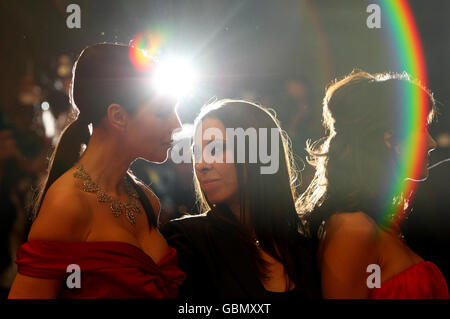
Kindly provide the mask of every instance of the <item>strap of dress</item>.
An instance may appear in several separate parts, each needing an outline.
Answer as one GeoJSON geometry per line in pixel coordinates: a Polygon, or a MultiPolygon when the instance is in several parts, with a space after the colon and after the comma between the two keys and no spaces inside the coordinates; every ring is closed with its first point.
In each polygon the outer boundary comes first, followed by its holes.
{"type": "Polygon", "coordinates": [[[148,198],[145,193],[142,189],[127,172],[127,177],[137,192],[139,199],[143,206],[146,214],[147,216],[148,222],[150,227],[157,227],[157,222],[155,214],[152,206],[148,198]]]}

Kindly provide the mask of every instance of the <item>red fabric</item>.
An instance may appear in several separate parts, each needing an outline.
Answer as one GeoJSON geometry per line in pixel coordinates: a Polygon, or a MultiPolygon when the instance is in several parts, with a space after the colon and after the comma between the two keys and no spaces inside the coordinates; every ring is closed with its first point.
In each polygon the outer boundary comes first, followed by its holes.
{"type": "Polygon", "coordinates": [[[43,241],[32,240],[23,244],[18,250],[16,261],[19,273],[26,276],[62,280],[61,289],[58,298],[175,298],[178,292],[178,288],[186,276],[178,267],[177,252],[173,247],[169,247],[168,252],[157,264],[145,253],[138,247],[128,243],[111,241],[91,242],[43,241]],[[66,279],[72,272],[67,272],[67,267],[70,263],[79,265],[81,273],[81,288],[67,288],[66,279]]]}
{"type": "Polygon", "coordinates": [[[427,261],[423,261],[414,265],[397,275],[383,283],[380,288],[375,288],[371,290],[369,298],[376,299],[449,299],[449,291],[445,280],[439,269],[434,263],[427,261]]]}

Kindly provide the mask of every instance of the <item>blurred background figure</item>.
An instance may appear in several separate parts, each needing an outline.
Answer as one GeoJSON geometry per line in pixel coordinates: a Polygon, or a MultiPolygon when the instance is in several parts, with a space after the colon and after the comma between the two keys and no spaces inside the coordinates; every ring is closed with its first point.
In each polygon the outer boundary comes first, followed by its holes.
{"type": "Polygon", "coordinates": [[[281,81],[282,85],[277,92],[278,105],[274,106],[277,112],[280,116],[280,122],[290,138],[292,143],[292,148],[301,173],[301,183],[299,186],[299,193],[304,192],[314,176],[314,170],[311,165],[307,165],[305,160],[307,156],[306,147],[306,141],[309,139],[316,140],[320,135],[320,108],[313,106],[311,100],[311,94],[308,83],[303,76],[296,74],[291,74],[281,81]]]}
{"type": "Polygon", "coordinates": [[[14,237],[16,238],[21,236],[14,236],[13,232],[14,226],[18,216],[21,212],[19,211],[21,206],[19,202],[16,188],[13,182],[7,174],[5,170],[5,166],[8,162],[13,160],[18,155],[18,151],[15,139],[13,137],[12,131],[5,122],[4,108],[0,107],[0,208],[0,294],[0,298],[6,298],[9,288],[14,277],[14,270],[12,266],[12,261],[14,258],[15,251],[12,246],[18,247],[13,244],[11,239],[14,237]]]}
{"type": "Polygon", "coordinates": [[[24,76],[20,82],[17,99],[9,110],[1,106],[0,110],[0,208],[1,229],[0,234],[1,239],[0,250],[1,259],[0,272],[1,295],[5,297],[15,275],[17,266],[13,263],[16,251],[26,238],[28,228],[26,212],[27,206],[33,195],[33,186],[45,169],[46,153],[50,144],[44,133],[38,106],[41,92],[40,87],[35,84],[32,76],[24,76]]]}
{"type": "Polygon", "coordinates": [[[292,139],[298,140],[299,144],[304,145],[300,141],[306,141],[309,132],[308,127],[309,129],[308,121],[311,116],[311,112],[309,102],[308,100],[309,96],[307,87],[305,83],[299,79],[290,78],[285,85],[285,95],[288,101],[284,107],[289,107],[289,109],[292,113],[287,124],[286,129],[292,139]]]}
{"type": "Polygon", "coordinates": [[[51,136],[53,145],[55,145],[60,134],[66,124],[72,109],[70,103],[69,94],[71,82],[72,68],[73,63],[68,55],[61,55],[57,60],[55,68],[55,79],[48,86],[47,98],[46,99],[48,102],[43,103],[44,108],[46,108],[51,112],[51,116],[48,116],[47,126],[53,126],[52,131],[49,135],[51,136]]]}

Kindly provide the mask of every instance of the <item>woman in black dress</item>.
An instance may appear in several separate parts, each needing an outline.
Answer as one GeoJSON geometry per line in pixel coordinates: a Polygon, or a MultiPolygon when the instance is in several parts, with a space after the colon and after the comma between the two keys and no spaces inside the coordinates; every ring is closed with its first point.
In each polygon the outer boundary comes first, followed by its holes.
{"type": "Polygon", "coordinates": [[[220,300],[234,298],[266,299],[285,298],[320,298],[320,285],[316,271],[314,245],[306,236],[306,232],[295,208],[295,193],[296,171],[287,138],[273,115],[264,108],[246,101],[222,100],[204,107],[195,121],[193,150],[194,156],[194,181],[202,214],[173,220],[162,227],[162,231],[169,243],[178,250],[180,267],[188,275],[180,291],[180,297],[220,300]]]}

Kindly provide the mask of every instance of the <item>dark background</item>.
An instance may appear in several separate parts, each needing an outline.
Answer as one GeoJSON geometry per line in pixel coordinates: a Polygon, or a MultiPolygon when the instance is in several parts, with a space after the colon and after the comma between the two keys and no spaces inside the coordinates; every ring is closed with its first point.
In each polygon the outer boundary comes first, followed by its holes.
{"type": "MultiPolygon", "coordinates": [[[[0,5],[0,59],[2,75],[0,85],[0,98],[4,105],[12,104],[20,78],[25,74],[32,74],[38,82],[45,76],[49,77],[58,56],[65,53],[73,58],[86,46],[93,43],[107,41],[128,43],[137,33],[146,30],[168,33],[168,51],[175,51],[193,57],[204,77],[198,102],[203,103],[212,96],[238,95],[243,88],[263,90],[276,87],[280,80],[291,74],[300,74],[310,86],[313,106],[319,107],[325,87],[332,79],[349,73],[353,68],[358,67],[370,72],[392,71],[399,72],[390,51],[385,18],[382,11],[382,29],[368,29],[366,25],[366,6],[377,1],[349,0],[342,1],[324,0],[319,1],[293,0],[274,1],[262,0],[255,1],[183,0],[82,1],[44,0],[18,0],[14,1],[2,1],[0,5]],[[72,2],[81,6],[81,29],[67,29],[66,24],[66,6],[72,2]]],[[[447,114],[449,95],[448,85],[450,66],[450,45],[448,38],[450,27],[450,2],[445,0],[420,1],[412,0],[410,4],[417,23],[425,54],[430,86],[437,99],[443,103],[442,112],[447,114]]]]}

